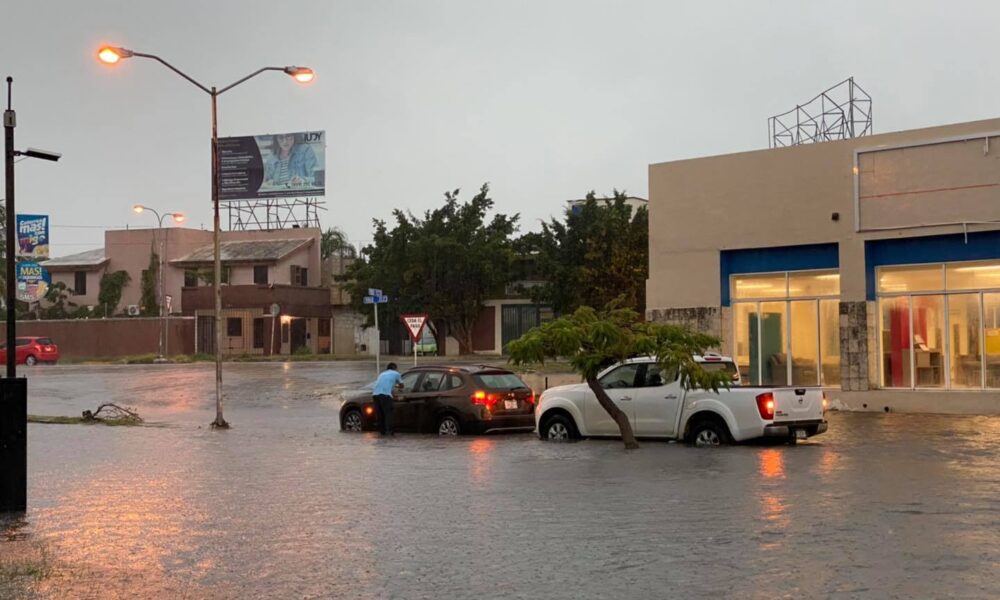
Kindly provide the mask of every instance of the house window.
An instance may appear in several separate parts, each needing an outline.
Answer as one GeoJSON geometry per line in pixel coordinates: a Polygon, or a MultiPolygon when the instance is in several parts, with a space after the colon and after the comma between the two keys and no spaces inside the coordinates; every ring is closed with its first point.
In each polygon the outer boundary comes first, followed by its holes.
{"type": "Polygon", "coordinates": [[[1000,388],[1000,260],[877,268],[877,292],[879,308],[881,386],[888,388],[973,389],[1000,388]]]}
{"type": "Polygon", "coordinates": [[[268,285],[268,275],[269,267],[266,265],[255,265],[253,268],[253,280],[255,284],[260,285],[268,285]]]}
{"type": "Polygon", "coordinates": [[[87,273],[84,271],[76,271],[74,274],[74,283],[73,294],[78,296],[87,294],[87,273]]]}
{"type": "Polygon", "coordinates": [[[232,337],[242,337],[242,318],[236,317],[227,318],[227,336],[232,337]]]}
{"type": "Polygon", "coordinates": [[[197,287],[199,284],[199,279],[197,271],[193,270],[184,270],[184,287],[197,287]]]}
{"type": "Polygon", "coordinates": [[[297,265],[291,265],[291,284],[294,286],[300,286],[304,287],[308,286],[308,269],[297,265]]]}
{"type": "Polygon", "coordinates": [[[731,276],[730,294],[733,302],[733,354],[744,380],[753,385],[813,385],[835,386],[840,384],[839,304],[840,276],[836,270],[742,274],[731,276]]]}
{"type": "Polygon", "coordinates": [[[253,348],[258,349],[263,349],[265,345],[264,342],[265,322],[265,318],[253,318],[253,348]]]}

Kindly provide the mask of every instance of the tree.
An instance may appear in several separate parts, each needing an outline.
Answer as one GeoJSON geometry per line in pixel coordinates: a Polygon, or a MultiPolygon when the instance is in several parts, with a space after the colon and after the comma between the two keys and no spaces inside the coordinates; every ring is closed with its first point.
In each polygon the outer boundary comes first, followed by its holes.
{"type": "Polygon", "coordinates": [[[585,202],[567,210],[562,221],[555,219],[542,224],[542,232],[525,234],[517,243],[519,254],[533,258],[533,278],[546,282],[531,289],[532,300],[549,305],[559,314],[569,314],[581,306],[604,306],[614,299],[624,295],[624,304],[642,314],[645,307],[645,284],[648,277],[648,212],[644,206],[634,210],[626,202],[627,194],[614,190],[612,198],[598,199],[593,191],[588,194],[585,202]]]}
{"type": "Polygon", "coordinates": [[[43,309],[40,305],[38,309],[39,318],[44,319],[59,319],[76,318],[78,313],[77,306],[74,302],[68,300],[70,289],[62,282],[54,282],[46,291],[44,298],[46,305],[43,309]],[[71,312],[67,307],[72,308],[71,312]]]}
{"type": "Polygon", "coordinates": [[[341,229],[336,227],[331,227],[321,234],[321,259],[326,259],[336,255],[348,258],[357,258],[357,251],[347,238],[347,234],[341,229]]]}
{"type": "Polygon", "coordinates": [[[488,184],[484,184],[477,195],[464,204],[458,200],[459,190],[445,193],[445,204],[418,217],[397,209],[392,213],[395,221],[391,228],[382,220],[374,220],[374,243],[362,250],[361,257],[347,269],[347,274],[341,277],[357,309],[369,312],[370,307],[361,304],[368,288],[379,288],[390,297],[390,303],[380,307],[380,317],[388,321],[405,312],[424,312],[438,325],[443,325],[458,340],[461,353],[472,352],[472,331],[486,299],[501,292],[510,279],[514,253],[510,237],[515,230],[518,217],[498,214],[486,219],[494,204],[490,197],[488,184]]]}
{"type": "Polygon", "coordinates": [[[681,384],[685,389],[700,388],[716,390],[730,382],[728,373],[705,371],[693,358],[720,344],[718,339],[680,326],[644,322],[635,310],[621,307],[618,299],[601,311],[586,306],[531,330],[508,345],[511,362],[516,365],[543,363],[546,359],[568,358],[571,368],[582,376],[600,404],[617,423],[626,449],[639,448],[627,415],[617,407],[599,383],[598,376],[604,369],[620,361],[637,356],[652,356],[665,373],[677,373],[681,384]]]}
{"type": "Polygon", "coordinates": [[[102,277],[100,282],[98,298],[99,307],[97,311],[105,316],[110,316],[114,315],[121,300],[122,292],[125,286],[130,283],[131,278],[127,271],[122,270],[111,273],[105,273],[102,277]]]}

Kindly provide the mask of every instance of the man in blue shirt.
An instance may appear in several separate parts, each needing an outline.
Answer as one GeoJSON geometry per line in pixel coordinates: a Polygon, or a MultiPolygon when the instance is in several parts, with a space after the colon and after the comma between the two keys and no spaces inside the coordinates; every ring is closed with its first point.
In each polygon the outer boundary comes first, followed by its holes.
{"type": "Polygon", "coordinates": [[[375,407],[378,430],[383,435],[393,435],[392,426],[393,399],[392,395],[395,387],[400,384],[400,374],[395,363],[389,363],[385,371],[379,374],[373,386],[373,403],[375,407]]]}

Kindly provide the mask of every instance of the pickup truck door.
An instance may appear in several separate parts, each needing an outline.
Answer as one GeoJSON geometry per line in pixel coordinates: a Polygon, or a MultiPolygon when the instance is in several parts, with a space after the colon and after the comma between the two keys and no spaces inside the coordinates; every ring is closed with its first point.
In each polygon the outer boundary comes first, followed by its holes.
{"type": "Polygon", "coordinates": [[[660,367],[654,363],[647,363],[639,373],[641,386],[634,390],[632,405],[635,415],[635,432],[637,436],[656,437],[676,437],[677,418],[683,393],[676,376],[669,373],[662,373],[660,367]]]}
{"type": "MultiPolygon", "coordinates": [[[[624,412],[634,427],[635,417],[633,405],[639,371],[643,365],[639,363],[620,365],[599,380],[605,391],[618,408],[624,412]]],[[[588,390],[584,411],[586,429],[589,435],[620,435],[620,431],[617,423],[600,404],[593,393],[588,390]]]]}

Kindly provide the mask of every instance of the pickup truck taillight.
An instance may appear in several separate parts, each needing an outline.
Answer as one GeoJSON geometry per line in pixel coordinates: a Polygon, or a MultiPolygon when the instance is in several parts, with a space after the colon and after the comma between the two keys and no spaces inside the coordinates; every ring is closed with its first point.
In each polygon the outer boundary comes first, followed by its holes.
{"type": "Polygon", "coordinates": [[[774,417],[775,405],[773,393],[768,392],[757,395],[756,398],[757,408],[762,419],[767,420],[773,420],[774,417]]]}

